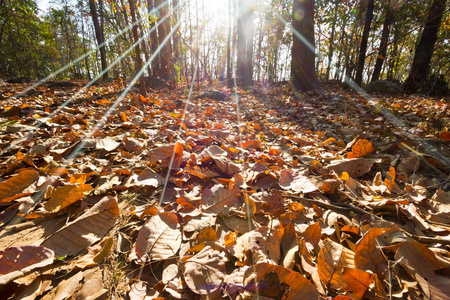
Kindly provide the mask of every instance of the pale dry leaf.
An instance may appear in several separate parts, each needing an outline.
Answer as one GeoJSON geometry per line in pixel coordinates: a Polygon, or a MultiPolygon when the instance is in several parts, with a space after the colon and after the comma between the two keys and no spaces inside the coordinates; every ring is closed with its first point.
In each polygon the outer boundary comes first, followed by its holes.
{"type": "Polygon", "coordinates": [[[357,178],[361,176],[370,171],[374,163],[381,162],[377,159],[363,158],[354,158],[352,159],[338,160],[332,161],[330,165],[326,169],[334,172],[339,175],[344,172],[347,172],[349,176],[353,178],[357,178]]]}
{"type": "Polygon", "coordinates": [[[207,246],[197,254],[180,264],[186,283],[193,292],[204,295],[210,294],[216,291],[222,284],[225,277],[225,259],[223,253],[215,250],[209,246],[207,246]]]}
{"type": "Polygon", "coordinates": [[[412,241],[401,244],[396,253],[395,258],[406,271],[417,280],[427,299],[449,299],[450,291],[450,280],[448,277],[440,276],[435,272],[441,269],[441,268],[435,254],[423,244],[421,244],[415,241],[412,241]]]}
{"type": "Polygon", "coordinates": [[[231,207],[235,207],[242,201],[237,197],[240,193],[240,189],[235,186],[231,188],[227,188],[221,184],[215,184],[211,189],[207,188],[203,191],[202,196],[202,206],[204,211],[210,213],[217,214],[223,211],[225,206],[231,207]]]}
{"type": "Polygon", "coordinates": [[[293,172],[288,170],[282,170],[280,174],[279,185],[284,189],[288,189],[300,193],[310,193],[319,189],[305,176],[293,172]]]}
{"type": "Polygon", "coordinates": [[[163,260],[175,256],[181,245],[181,234],[180,227],[177,216],[173,213],[169,212],[163,212],[149,219],[139,231],[135,246],[135,251],[136,257],[132,256],[133,259],[137,258],[139,262],[145,262],[151,260],[163,260]]]}
{"type": "Polygon", "coordinates": [[[102,279],[98,278],[93,278],[85,282],[80,290],[77,294],[75,300],[88,300],[105,299],[108,292],[108,290],[104,288],[103,284],[102,279]]]}
{"type": "Polygon", "coordinates": [[[115,224],[119,214],[118,204],[115,198],[110,196],[104,197],[96,204],[78,218],[66,225],[58,231],[43,241],[41,245],[52,249],[57,257],[69,256],[77,253],[101,239],[115,224]]]}
{"type": "Polygon", "coordinates": [[[83,273],[84,272],[80,271],[79,272],[67,279],[59,283],[56,289],[56,293],[53,299],[54,300],[63,300],[67,298],[72,296],[76,289],[77,289],[80,282],[83,278],[83,273]]]}

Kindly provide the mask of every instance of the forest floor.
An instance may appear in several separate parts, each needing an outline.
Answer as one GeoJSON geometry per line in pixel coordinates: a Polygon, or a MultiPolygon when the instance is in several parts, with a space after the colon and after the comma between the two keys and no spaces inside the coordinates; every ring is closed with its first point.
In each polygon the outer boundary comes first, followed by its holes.
{"type": "Polygon", "coordinates": [[[361,95],[337,85],[324,85],[325,96],[304,95],[297,100],[288,86],[260,88],[250,91],[239,90],[233,95],[229,89],[213,86],[231,97],[220,101],[196,97],[202,91],[194,91],[189,100],[187,89],[151,91],[146,98],[131,92],[114,105],[124,87],[118,82],[101,83],[82,90],[83,81],[71,87],[39,86],[15,98],[10,98],[30,85],[7,84],[0,87],[0,289],[2,299],[153,299],[161,296],[170,299],[316,299],[450,299],[450,97],[361,95]]]}

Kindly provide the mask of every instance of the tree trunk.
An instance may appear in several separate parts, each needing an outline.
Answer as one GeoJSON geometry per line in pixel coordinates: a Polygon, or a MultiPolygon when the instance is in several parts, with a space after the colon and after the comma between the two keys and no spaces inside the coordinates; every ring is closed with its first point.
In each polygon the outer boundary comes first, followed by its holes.
{"type": "Polygon", "coordinates": [[[356,84],[361,85],[362,81],[364,65],[366,56],[367,45],[368,41],[370,28],[373,17],[374,4],[374,0],[369,0],[368,2],[368,6],[366,12],[365,19],[364,28],[362,36],[360,48],[358,60],[357,67],[355,82],[356,84]]]}
{"type": "Polygon", "coordinates": [[[429,71],[431,59],[434,51],[434,46],[436,42],[439,29],[446,5],[446,0],[434,0],[432,4],[418,45],[416,49],[410,73],[405,83],[405,88],[410,91],[413,92],[417,91],[418,85],[423,84],[423,81],[427,78],[429,71]]]}
{"type": "Polygon", "coordinates": [[[164,21],[160,21],[168,15],[168,9],[166,4],[159,9],[160,15],[159,20],[160,20],[159,24],[158,33],[158,41],[161,48],[160,51],[160,64],[159,77],[160,77],[166,80],[172,80],[172,74],[173,76],[172,67],[172,56],[171,49],[170,40],[165,43],[167,44],[162,45],[164,41],[168,35],[170,31],[170,26],[171,18],[167,17],[164,21]]]}
{"type": "MultiPolygon", "coordinates": [[[[95,5],[95,0],[89,0],[90,9],[95,31],[97,42],[100,47],[101,44],[100,51],[101,61],[102,71],[105,71],[107,68],[105,45],[103,45],[104,41],[103,28],[100,26],[97,11],[95,5]]],[[[108,72],[106,72],[102,75],[104,80],[108,78],[108,72]]]]}
{"type": "MultiPolygon", "coordinates": [[[[136,74],[139,74],[141,72],[141,74],[139,78],[140,94],[145,97],[146,97],[146,88],[144,78],[144,73],[140,71],[142,71],[143,66],[142,65],[142,60],[140,54],[140,48],[138,43],[135,48],[135,56],[136,56],[135,60],[136,66],[136,74]]],[[[137,43],[139,39],[138,30],[138,25],[133,23],[137,22],[136,21],[135,4],[134,0],[128,0],[130,7],[130,12],[132,20],[133,25],[132,32],[133,30],[134,43],[137,43]]]]}
{"type": "Polygon", "coordinates": [[[303,1],[301,0],[294,0],[292,15],[292,25],[294,33],[293,38],[291,70],[291,81],[295,90],[306,91],[317,91],[319,86],[314,67],[315,59],[314,22],[314,8],[315,0],[309,0],[303,1]],[[304,16],[302,19],[299,13],[304,12],[304,16]]]}
{"type": "Polygon", "coordinates": [[[229,0],[229,10],[228,31],[227,50],[227,57],[226,61],[227,69],[226,77],[228,81],[231,80],[232,75],[231,64],[231,41],[232,21],[232,0],[229,0]]]}
{"type": "Polygon", "coordinates": [[[326,80],[329,80],[331,66],[331,62],[333,57],[334,47],[334,37],[336,24],[337,18],[338,5],[336,3],[334,8],[331,32],[330,39],[330,45],[329,49],[327,67],[326,76],[326,80]]]}
{"type": "Polygon", "coordinates": [[[239,2],[237,26],[237,76],[242,78],[242,82],[245,86],[249,86],[253,85],[253,67],[252,63],[253,49],[253,17],[254,11],[251,3],[247,1],[241,0],[239,2]]]}
{"type": "Polygon", "coordinates": [[[390,0],[389,0],[387,4],[385,21],[384,21],[380,43],[379,51],[372,76],[372,81],[375,81],[379,79],[384,60],[386,56],[388,41],[389,40],[390,28],[394,18],[394,3],[390,0]]]}
{"type": "MultiPolygon", "coordinates": [[[[154,55],[159,46],[158,37],[158,23],[155,15],[149,15],[149,24],[152,24],[152,28],[153,30],[150,34],[150,38],[151,42],[150,47],[151,51],[154,55]]],[[[151,64],[152,66],[152,72],[154,76],[156,76],[160,73],[159,58],[159,53],[154,56],[154,59],[151,64]]],[[[149,13],[151,9],[155,9],[155,6],[159,7],[162,1],[160,0],[147,0],[147,3],[149,11],[149,13]]]]}

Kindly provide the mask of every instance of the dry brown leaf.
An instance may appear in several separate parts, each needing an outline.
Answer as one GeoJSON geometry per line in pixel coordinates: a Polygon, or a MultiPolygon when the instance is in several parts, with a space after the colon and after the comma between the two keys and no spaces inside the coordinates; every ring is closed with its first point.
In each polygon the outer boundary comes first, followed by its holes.
{"type": "Polygon", "coordinates": [[[441,268],[434,253],[423,244],[413,241],[402,243],[395,254],[395,258],[408,273],[416,279],[423,291],[426,298],[429,299],[448,299],[450,292],[450,280],[448,277],[440,276],[437,273],[441,268]]]}
{"type": "Polygon", "coordinates": [[[40,246],[23,246],[21,247],[12,247],[0,252],[0,275],[0,284],[5,284],[12,280],[20,277],[34,269],[43,267],[53,263],[54,256],[54,252],[50,249],[40,246]]]}
{"type": "Polygon", "coordinates": [[[318,189],[307,177],[300,174],[297,174],[291,171],[287,170],[281,170],[280,176],[279,183],[281,187],[285,189],[289,189],[299,193],[310,193],[315,191],[318,189]]]}
{"type": "Polygon", "coordinates": [[[83,198],[90,193],[93,189],[91,185],[87,184],[83,184],[79,185],[70,185],[56,188],[52,193],[50,199],[43,205],[46,210],[53,213],[57,212],[63,209],[73,203],[83,198]]]}
{"type": "Polygon", "coordinates": [[[146,222],[139,232],[138,235],[135,246],[135,251],[136,257],[132,256],[133,260],[135,257],[140,262],[145,262],[151,260],[163,260],[175,256],[181,245],[181,234],[180,227],[177,216],[173,213],[169,212],[163,212],[153,217],[146,222]]]}
{"type": "Polygon", "coordinates": [[[80,271],[79,272],[67,279],[59,283],[56,289],[56,293],[53,299],[54,300],[63,300],[69,297],[71,297],[78,287],[79,283],[83,278],[83,273],[84,272],[80,271]]]}
{"type": "Polygon", "coordinates": [[[373,274],[371,274],[362,270],[354,269],[344,268],[344,271],[342,275],[349,290],[355,293],[359,298],[363,298],[365,292],[373,282],[373,274]]]}
{"type": "Polygon", "coordinates": [[[364,158],[352,158],[354,159],[338,160],[332,161],[330,165],[326,169],[334,171],[338,175],[344,172],[347,172],[349,176],[353,178],[357,178],[361,176],[370,171],[374,163],[378,162],[380,161],[376,159],[364,158]]]}
{"type": "Polygon", "coordinates": [[[53,250],[57,257],[69,256],[77,253],[101,239],[115,224],[119,214],[119,210],[117,202],[115,198],[110,196],[106,196],[78,218],[68,224],[42,242],[42,245],[53,250]]]}
{"type": "Polygon", "coordinates": [[[25,170],[14,176],[5,181],[0,182],[0,203],[4,203],[9,202],[9,198],[13,198],[16,195],[35,182],[39,179],[39,173],[34,170],[25,170]]]}
{"type": "Polygon", "coordinates": [[[240,189],[236,187],[229,188],[225,187],[221,184],[215,184],[211,189],[207,188],[203,191],[202,196],[202,206],[204,211],[210,213],[218,214],[218,213],[222,212],[225,206],[232,207],[236,206],[241,200],[237,197],[240,193],[240,189]]]}
{"type": "Polygon", "coordinates": [[[213,249],[207,245],[204,249],[194,256],[185,261],[181,262],[180,266],[187,284],[192,291],[198,294],[207,295],[214,292],[221,286],[225,276],[225,259],[222,253],[213,249]]]}
{"type": "Polygon", "coordinates": [[[280,266],[267,263],[259,263],[247,269],[244,274],[244,285],[245,289],[263,296],[274,297],[283,297],[283,299],[290,299],[307,300],[312,299],[316,300],[319,298],[319,294],[315,286],[299,273],[280,266]]]}
{"type": "Polygon", "coordinates": [[[377,237],[389,230],[391,230],[387,228],[372,228],[356,243],[355,248],[355,264],[357,268],[363,270],[376,272],[382,279],[385,275],[385,271],[387,267],[387,262],[382,253],[377,242],[377,237]]]}
{"type": "Polygon", "coordinates": [[[76,266],[81,269],[101,263],[106,256],[111,250],[113,245],[113,239],[111,236],[97,245],[92,246],[88,248],[88,253],[85,255],[77,259],[75,263],[76,266]]]}
{"type": "Polygon", "coordinates": [[[101,278],[92,278],[84,283],[82,287],[79,292],[78,292],[76,297],[75,300],[91,300],[102,299],[106,298],[106,294],[108,293],[108,289],[105,289],[101,278]]]}
{"type": "Polygon", "coordinates": [[[317,260],[317,265],[320,278],[324,286],[328,287],[335,290],[338,290],[345,287],[345,282],[342,276],[345,267],[346,268],[355,269],[354,258],[354,252],[327,238],[322,243],[320,251],[317,260]]]}

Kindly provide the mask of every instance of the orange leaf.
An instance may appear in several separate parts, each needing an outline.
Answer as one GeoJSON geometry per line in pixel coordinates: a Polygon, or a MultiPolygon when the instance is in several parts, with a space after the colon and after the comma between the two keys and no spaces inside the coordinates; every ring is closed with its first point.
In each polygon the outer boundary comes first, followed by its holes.
{"type": "Polygon", "coordinates": [[[352,152],[351,152],[347,154],[347,158],[356,158],[365,156],[370,153],[374,150],[372,144],[368,140],[364,139],[359,139],[352,147],[352,152]]]}
{"type": "Polygon", "coordinates": [[[373,275],[369,273],[362,270],[354,269],[344,268],[344,271],[342,275],[349,289],[355,293],[359,298],[363,298],[365,292],[372,283],[373,281],[373,275]]]}
{"type": "Polygon", "coordinates": [[[215,231],[212,228],[208,227],[210,228],[206,228],[201,231],[200,232],[197,238],[197,242],[199,243],[208,242],[214,242],[217,240],[217,236],[215,231]]]}
{"type": "Polygon", "coordinates": [[[378,236],[391,229],[385,228],[372,228],[365,234],[363,238],[356,243],[355,248],[355,264],[358,269],[365,270],[370,270],[377,273],[381,277],[387,266],[387,262],[378,246],[376,239],[378,236]]]}
{"type": "Polygon", "coordinates": [[[12,177],[6,181],[0,182],[0,203],[7,202],[7,199],[14,196],[35,182],[39,179],[39,173],[34,170],[24,170],[17,175],[12,177]]]}

